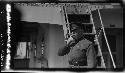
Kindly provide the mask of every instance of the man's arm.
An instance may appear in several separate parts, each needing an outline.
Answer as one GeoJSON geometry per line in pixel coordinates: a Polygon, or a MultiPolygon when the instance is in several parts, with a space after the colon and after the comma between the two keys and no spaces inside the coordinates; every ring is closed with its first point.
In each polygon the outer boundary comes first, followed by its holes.
{"type": "Polygon", "coordinates": [[[71,49],[71,48],[75,42],[73,39],[72,41],[71,41],[65,46],[59,49],[58,54],[59,56],[63,56],[69,53],[71,49]]]}
{"type": "Polygon", "coordinates": [[[59,49],[58,54],[59,56],[63,56],[69,53],[71,48],[72,47],[76,45],[80,40],[83,40],[81,39],[80,39],[76,38],[78,39],[73,39],[71,36],[68,40],[68,44],[62,48],[59,49]]]}

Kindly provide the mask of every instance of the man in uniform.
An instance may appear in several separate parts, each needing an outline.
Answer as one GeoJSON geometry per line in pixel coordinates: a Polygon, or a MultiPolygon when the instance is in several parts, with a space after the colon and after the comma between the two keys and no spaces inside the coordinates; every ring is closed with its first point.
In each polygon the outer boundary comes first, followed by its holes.
{"type": "Polygon", "coordinates": [[[83,25],[79,24],[72,24],[71,28],[72,33],[68,41],[68,44],[62,48],[59,49],[58,54],[59,56],[63,56],[67,54],[68,54],[69,58],[69,64],[75,66],[86,66],[88,68],[95,68],[97,64],[96,63],[96,57],[97,53],[94,48],[93,46],[94,44],[93,40],[94,42],[94,40],[92,36],[88,36],[83,34],[85,30],[84,30],[81,28],[82,26],[85,27],[83,25]],[[77,25],[81,25],[81,27],[80,26],[77,25]]]}

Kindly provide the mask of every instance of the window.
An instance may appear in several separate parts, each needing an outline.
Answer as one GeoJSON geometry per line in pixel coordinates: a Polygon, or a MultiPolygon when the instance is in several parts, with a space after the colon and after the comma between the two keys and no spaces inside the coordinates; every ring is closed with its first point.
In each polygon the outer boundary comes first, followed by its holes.
{"type": "Polygon", "coordinates": [[[29,50],[30,42],[18,42],[16,55],[15,58],[18,59],[22,59],[30,57],[29,56],[29,52],[28,54],[29,50]]]}

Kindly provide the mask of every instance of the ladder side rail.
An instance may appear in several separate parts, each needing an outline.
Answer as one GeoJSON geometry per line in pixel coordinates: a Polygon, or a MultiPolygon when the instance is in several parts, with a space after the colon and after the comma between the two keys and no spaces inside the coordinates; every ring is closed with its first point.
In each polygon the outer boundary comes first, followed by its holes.
{"type": "Polygon", "coordinates": [[[101,15],[99,9],[98,10],[98,11],[101,23],[103,34],[104,32],[104,35],[108,49],[111,59],[113,63],[113,67],[116,68],[116,66],[112,55],[108,41],[106,35],[105,31],[101,17],[101,15]]]}
{"type": "Polygon", "coordinates": [[[64,14],[65,14],[66,24],[67,29],[69,32],[67,32],[66,36],[66,44],[67,42],[69,37],[67,37],[68,34],[70,36],[71,31],[70,33],[70,31],[70,27],[68,19],[68,16],[66,10],[66,6],[63,6],[64,14]]]}
{"type": "Polygon", "coordinates": [[[67,35],[66,37],[67,32],[67,28],[66,24],[67,26],[67,21],[65,11],[64,6],[61,6],[62,14],[62,15],[64,19],[64,23],[63,27],[65,39],[66,42],[67,35]],[[66,34],[65,35],[65,33],[66,33],[66,34]]]}
{"type": "Polygon", "coordinates": [[[97,42],[99,51],[100,53],[103,64],[103,67],[106,68],[104,61],[104,59],[102,55],[101,48],[100,50],[100,45],[98,41],[98,38],[96,34],[96,30],[94,24],[92,16],[92,13],[90,11],[91,16],[90,14],[93,26],[93,29],[95,34],[95,38],[97,42]]]}

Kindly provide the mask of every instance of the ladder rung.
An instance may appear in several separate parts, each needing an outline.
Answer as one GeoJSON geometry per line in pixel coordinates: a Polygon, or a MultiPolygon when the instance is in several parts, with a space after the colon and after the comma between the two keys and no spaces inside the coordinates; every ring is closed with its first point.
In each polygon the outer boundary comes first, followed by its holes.
{"type": "Polygon", "coordinates": [[[90,23],[91,22],[90,19],[90,15],[86,14],[85,15],[81,14],[68,14],[67,17],[68,15],[68,20],[70,23],[73,22],[77,22],[86,23],[90,23]]]}
{"type": "Polygon", "coordinates": [[[83,33],[83,35],[96,35],[93,33],[83,33]]]}
{"type": "MultiPolygon", "coordinates": [[[[80,15],[90,15],[90,13],[77,13],[80,15]]],[[[74,13],[68,13],[66,14],[70,14],[70,15],[74,13]]]]}
{"type": "MultiPolygon", "coordinates": [[[[68,23],[64,23],[67,24],[79,23],[79,22],[72,22],[68,23]]],[[[81,23],[81,21],[80,24],[89,24],[94,25],[91,23],[81,23]]]]}
{"type": "Polygon", "coordinates": [[[66,14],[69,15],[92,15],[90,13],[86,13],[84,14],[66,14]]]}
{"type": "Polygon", "coordinates": [[[89,25],[94,25],[91,23],[82,23],[80,24],[89,25]]]}

